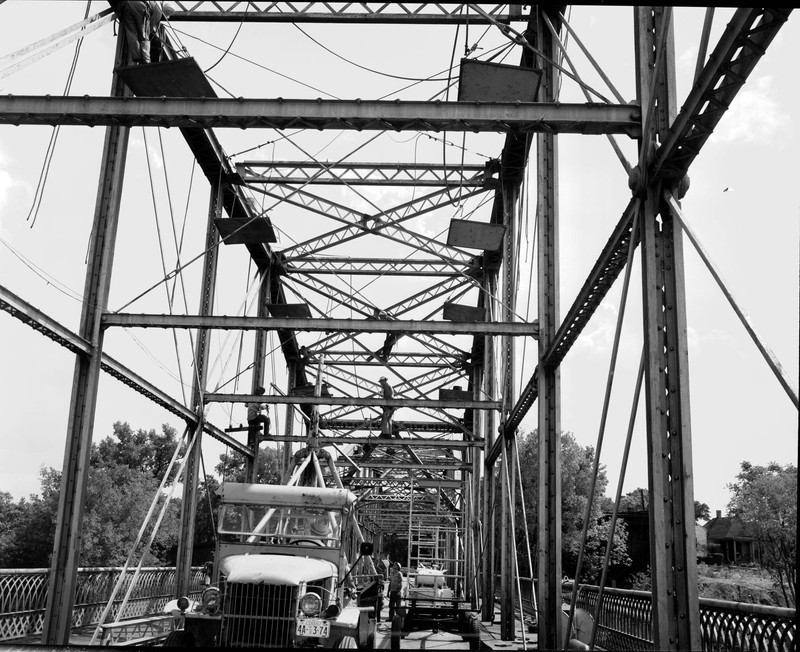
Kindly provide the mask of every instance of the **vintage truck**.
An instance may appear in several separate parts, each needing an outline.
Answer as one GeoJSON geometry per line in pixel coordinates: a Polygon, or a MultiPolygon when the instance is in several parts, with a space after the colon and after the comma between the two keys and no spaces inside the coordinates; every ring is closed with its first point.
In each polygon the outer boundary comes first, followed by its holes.
{"type": "Polygon", "coordinates": [[[340,648],[374,648],[376,621],[373,607],[360,605],[351,570],[360,559],[372,553],[372,544],[356,541],[353,511],[356,496],[346,489],[275,485],[261,485],[225,482],[220,488],[221,505],[218,521],[218,536],[213,567],[201,600],[193,605],[188,599],[179,599],[183,625],[166,639],[165,646],[294,648],[301,647],[340,648]]]}

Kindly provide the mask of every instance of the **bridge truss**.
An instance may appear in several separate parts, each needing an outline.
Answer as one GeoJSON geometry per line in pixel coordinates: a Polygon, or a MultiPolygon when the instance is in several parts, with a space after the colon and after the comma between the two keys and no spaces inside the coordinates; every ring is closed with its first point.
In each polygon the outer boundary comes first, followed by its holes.
{"type": "MultiPolygon", "coordinates": [[[[705,31],[694,85],[678,110],[671,8],[633,7],[636,100],[626,102],[609,82],[609,99],[581,80],[561,47],[573,35],[564,5],[178,2],[167,33],[169,61],[129,68],[121,32],[109,96],[8,95],[0,97],[0,125],[74,125],[106,127],[79,332],[71,332],[5,288],[0,295],[1,307],[75,353],[75,368],[44,643],[67,645],[80,542],[80,526],[100,373],[105,370],[185,421],[192,446],[182,504],[196,505],[204,433],[246,457],[252,478],[259,441],[214,426],[214,410],[242,413],[243,403],[259,399],[273,406],[273,430],[287,466],[298,445],[328,447],[344,483],[365,496],[362,529],[374,539],[409,528],[407,505],[447,520],[454,533],[450,555],[462,560],[466,598],[489,617],[500,594],[503,639],[515,639],[518,564],[513,526],[519,497],[516,438],[523,419],[538,407],[538,531],[535,539],[539,643],[547,649],[563,648],[560,467],[561,391],[560,365],[620,276],[627,288],[633,252],[641,249],[644,346],[642,372],[647,422],[654,644],[656,649],[699,649],[700,624],[697,592],[683,244],[680,209],[690,166],[790,13],[789,9],[737,9],[714,43],[705,31]],[[284,97],[243,78],[234,44],[204,73],[193,55],[192,28],[228,23],[279,40],[282,31],[324,26],[329,36],[352,38],[371,26],[393,26],[410,50],[457,28],[469,33],[463,61],[437,62],[436,95],[425,96],[407,74],[409,88],[372,100],[377,90],[340,83],[348,98],[284,97]],[[165,282],[194,269],[198,310],[152,308],[153,286],[126,302],[110,306],[112,271],[124,201],[123,188],[132,132],[170,128],[209,183],[210,194],[195,257],[165,274],[165,282]],[[609,139],[628,180],[631,198],[575,297],[561,317],[558,174],[560,133],[609,139]],[[121,328],[191,333],[190,398],[180,402],[104,352],[104,341],[121,328]],[[520,271],[531,264],[519,249],[529,230],[535,234],[537,306],[534,317],[520,298],[520,271]],[[235,356],[232,336],[250,361],[217,377],[223,360],[235,356]],[[536,351],[535,371],[519,383],[521,347],[536,351]],[[395,409],[394,430],[387,439],[378,436],[382,409],[395,409]],[[526,85],[491,86],[493,79],[522,72],[526,85]],[[574,84],[584,99],[564,103],[560,90],[574,84]],[[384,399],[377,377],[386,375],[395,395],[384,399]],[[464,60],[485,64],[469,77],[464,60]],[[254,89],[237,98],[228,87],[254,89]],[[494,53],[505,53],[504,65],[491,60],[494,53]]],[[[189,585],[195,510],[183,513],[178,562],[178,592],[189,585]]],[[[298,73],[313,64],[297,60],[298,73]]]]}

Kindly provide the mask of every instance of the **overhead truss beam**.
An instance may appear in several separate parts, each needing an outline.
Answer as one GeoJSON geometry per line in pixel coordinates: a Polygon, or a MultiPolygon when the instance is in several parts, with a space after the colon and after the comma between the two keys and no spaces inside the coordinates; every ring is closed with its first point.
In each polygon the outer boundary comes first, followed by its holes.
{"type": "Polygon", "coordinates": [[[460,165],[434,164],[349,163],[345,162],[333,163],[286,161],[273,162],[265,161],[245,161],[236,164],[236,170],[246,184],[290,184],[366,186],[373,186],[487,187],[497,181],[492,177],[498,170],[497,161],[490,161],[483,165],[471,164],[460,165]]]}
{"type": "MultiPolygon", "coordinates": [[[[215,2],[209,1],[196,2],[178,1],[173,3],[177,9],[170,21],[246,22],[340,23],[393,24],[485,24],[490,20],[470,9],[469,5],[464,3],[443,3],[321,2],[290,3],[286,2],[215,2]]],[[[489,3],[480,7],[496,21],[504,23],[523,20],[521,5],[495,4],[489,3]]]]}
{"type": "MultiPolygon", "coordinates": [[[[438,259],[415,260],[411,259],[393,259],[326,257],[308,256],[295,258],[282,269],[287,273],[292,274],[321,275],[326,274],[354,276],[360,275],[383,276],[421,276],[425,277],[452,276],[456,272],[452,263],[438,259]]],[[[478,270],[478,263],[477,258],[472,266],[465,266],[458,271],[466,275],[474,275],[478,270]]]]}
{"type": "Polygon", "coordinates": [[[266,317],[178,315],[118,313],[105,313],[102,319],[103,327],[176,328],[188,329],[205,328],[228,330],[290,329],[313,332],[343,331],[357,333],[396,333],[470,335],[501,335],[538,337],[538,326],[537,322],[463,322],[412,320],[367,319],[274,318],[266,317]]]}
{"type": "Polygon", "coordinates": [[[535,132],[589,134],[625,134],[635,139],[641,132],[639,107],[632,105],[588,104],[552,104],[493,102],[478,103],[456,102],[246,99],[242,98],[192,98],[19,96],[7,95],[0,97],[0,124],[21,125],[118,126],[148,126],[193,128],[284,129],[318,129],[387,131],[514,132],[528,133],[535,132]]]}

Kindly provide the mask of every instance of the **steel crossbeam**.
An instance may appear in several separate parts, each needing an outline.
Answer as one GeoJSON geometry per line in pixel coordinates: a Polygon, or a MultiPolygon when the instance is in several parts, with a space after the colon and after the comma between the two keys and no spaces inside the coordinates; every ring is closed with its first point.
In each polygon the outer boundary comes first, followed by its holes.
{"type": "Polygon", "coordinates": [[[245,184],[334,185],[361,186],[460,187],[487,187],[494,182],[492,175],[497,173],[497,161],[490,161],[483,165],[477,164],[454,165],[450,164],[425,164],[356,163],[342,162],[326,163],[287,161],[244,161],[236,164],[236,169],[245,184]]]}
{"type": "Polygon", "coordinates": [[[242,403],[258,401],[275,404],[326,405],[348,405],[422,408],[455,409],[478,409],[495,410],[500,409],[501,403],[497,401],[421,399],[398,398],[388,399],[376,397],[352,397],[263,395],[212,393],[208,393],[203,396],[205,404],[218,402],[227,403],[242,403]]]}
{"type": "MultiPolygon", "coordinates": [[[[443,433],[459,433],[463,432],[463,427],[458,424],[439,421],[419,421],[398,420],[394,422],[399,426],[401,431],[443,433]]],[[[324,430],[345,430],[350,432],[363,431],[374,431],[380,423],[380,418],[370,419],[334,419],[320,418],[320,428],[324,430]]]]}
{"type": "Polygon", "coordinates": [[[524,133],[626,134],[633,138],[640,134],[640,110],[634,105],[586,104],[548,104],[497,102],[473,103],[457,102],[308,100],[233,98],[165,98],[134,97],[124,98],[93,96],[24,96],[0,95],[0,124],[20,125],[117,126],[173,127],[203,129],[227,128],[234,129],[324,129],[370,131],[402,131],[524,133]]]}
{"type": "Polygon", "coordinates": [[[447,261],[439,259],[427,259],[423,260],[405,259],[354,258],[342,257],[320,257],[311,255],[307,257],[293,258],[292,262],[285,265],[282,270],[288,274],[319,275],[328,274],[348,276],[409,276],[428,277],[451,276],[455,273],[474,275],[478,270],[476,259],[461,269],[447,261]]]}
{"type": "MultiPolygon", "coordinates": [[[[295,3],[291,2],[191,1],[180,0],[173,2],[177,10],[171,17],[170,21],[257,22],[323,23],[410,24],[486,24],[489,20],[473,10],[465,3],[418,3],[350,2],[346,3],[314,2],[295,3]]],[[[481,9],[498,22],[520,21],[524,19],[519,6],[499,3],[482,4],[481,9]]]]}
{"type": "MultiPolygon", "coordinates": [[[[414,367],[462,369],[467,362],[462,356],[449,356],[441,353],[419,352],[400,352],[392,351],[392,367],[414,367]],[[452,362],[446,361],[448,357],[453,358],[452,362]]],[[[333,350],[325,350],[325,364],[335,366],[384,366],[384,363],[375,360],[372,353],[355,351],[333,350]]],[[[308,362],[314,365],[318,360],[316,349],[308,349],[306,353],[308,362]]]]}
{"type": "Polygon", "coordinates": [[[358,320],[343,319],[287,318],[237,316],[166,315],[161,314],[105,313],[102,318],[102,327],[177,328],[209,328],[225,330],[288,329],[303,331],[348,331],[356,333],[425,333],[430,334],[509,335],[537,337],[538,325],[532,322],[467,322],[371,319],[358,320]]]}

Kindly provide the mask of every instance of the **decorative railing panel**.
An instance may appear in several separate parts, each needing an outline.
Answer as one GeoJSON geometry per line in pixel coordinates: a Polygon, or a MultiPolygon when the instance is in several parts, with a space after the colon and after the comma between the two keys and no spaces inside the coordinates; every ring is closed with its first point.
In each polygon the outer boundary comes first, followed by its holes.
{"type": "MultiPolygon", "coordinates": [[[[0,642],[41,635],[48,588],[49,569],[0,569],[0,642]]],[[[73,629],[98,624],[121,572],[122,568],[81,568],[78,572],[76,593],[72,617],[73,629]]],[[[165,605],[174,597],[175,583],[175,568],[150,567],[142,569],[123,613],[119,615],[120,619],[129,619],[160,613],[165,605]]],[[[133,571],[129,569],[119,590],[106,620],[115,620],[133,578],[133,571]]],[[[197,567],[192,570],[191,597],[199,597],[202,590],[202,567],[197,567]]]]}
{"type": "MultiPolygon", "coordinates": [[[[795,609],[773,607],[754,604],[700,598],[701,630],[701,649],[706,652],[794,652],[796,648],[795,609]]],[[[618,650],[622,652],[643,650],[648,652],[653,650],[651,627],[651,596],[650,592],[608,588],[603,591],[603,604],[598,616],[596,646],[603,649],[618,650]]],[[[594,615],[600,587],[581,585],[577,593],[576,606],[594,615]]],[[[564,601],[569,604],[572,590],[564,592],[564,601]]]]}

